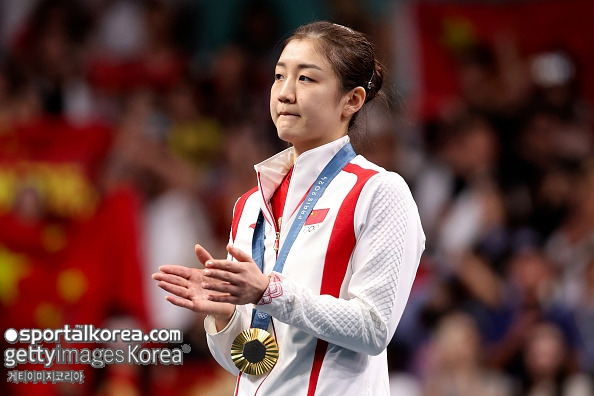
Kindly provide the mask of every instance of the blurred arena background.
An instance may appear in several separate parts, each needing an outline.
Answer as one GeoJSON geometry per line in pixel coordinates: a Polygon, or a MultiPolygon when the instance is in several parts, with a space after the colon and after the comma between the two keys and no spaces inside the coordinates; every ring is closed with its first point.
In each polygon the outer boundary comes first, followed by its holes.
{"type": "MultiPolygon", "coordinates": [[[[149,276],[163,263],[197,266],[192,247],[198,242],[223,256],[235,199],[256,184],[252,165],[286,146],[277,137],[267,109],[273,70],[284,37],[301,24],[322,18],[350,26],[371,35],[389,72],[388,101],[374,104],[361,118],[355,138],[359,152],[388,169],[400,172],[412,188],[429,242],[407,308],[389,349],[392,395],[475,395],[586,396],[594,393],[594,173],[592,108],[594,103],[594,2],[590,0],[485,0],[479,1],[291,0],[0,0],[0,321],[2,333],[8,328],[58,328],[65,325],[90,324],[104,328],[180,328],[192,349],[181,366],[110,365],[102,369],[85,368],[85,384],[0,384],[1,395],[233,395],[234,379],[212,360],[204,341],[201,317],[168,304],[149,276]]],[[[16,369],[44,369],[29,364],[16,369]]],[[[10,345],[2,338],[2,351],[10,345]]]]}

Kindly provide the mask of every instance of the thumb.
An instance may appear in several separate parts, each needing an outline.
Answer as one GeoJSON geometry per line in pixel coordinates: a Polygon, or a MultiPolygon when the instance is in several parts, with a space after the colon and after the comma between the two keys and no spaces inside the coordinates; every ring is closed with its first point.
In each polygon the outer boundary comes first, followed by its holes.
{"type": "Polygon", "coordinates": [[[195,244],[195,253],[199,261],[204,265],[205,265],[206,261],[210,260],[214,259],[213,258],[209,252],[199,244],[195,244]]]}
{"type": "Polygon", "coordinates": [[[227,244],[227,250],[231,255],[233,257],[238,261],[241,262],[254,262],[251,256],[240,249],[233,246],[233,245],[229,244],[228,246],[227,244]]]}

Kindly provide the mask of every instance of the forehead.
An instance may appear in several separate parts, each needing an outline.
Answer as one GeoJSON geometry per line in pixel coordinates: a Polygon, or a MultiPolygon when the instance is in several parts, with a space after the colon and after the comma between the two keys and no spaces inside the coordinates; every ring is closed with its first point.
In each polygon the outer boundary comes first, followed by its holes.
{"type": "Polygon", "coordinates": [[[331,66],[327,58],[320,51],[315,39],[295,39],[287,43],[280,56],[278,62],[283,63],[288,66],[292,64],[314,64],[324,71],[332,72],[331,66]]]}

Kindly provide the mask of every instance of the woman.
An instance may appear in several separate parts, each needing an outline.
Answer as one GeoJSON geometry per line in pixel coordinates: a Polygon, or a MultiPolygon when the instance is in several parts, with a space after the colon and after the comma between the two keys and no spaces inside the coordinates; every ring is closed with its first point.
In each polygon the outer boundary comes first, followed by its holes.
{"type": "Polygon", "coordinates": [[[375,58],[372,46],[363,35],[346,27],[326,22],[317,22],[299,28],[286,42],[275,69],[275,79],[271,89],[270,112],[280,138],[292,144],[290,148],[255,166],[258,186],[241,197],[236,203],[227,260],[215,259],[198,244],[195,249],[204,270],[167,265],[153,276],[160,287],[173,294],[166,298],[173,304],[209,315],[205,322],[209,347],[216,360],[231,373],[238,374],[236,395],[389,395],[386,350],[406,304],[424,246],[424,237],[417,209],[407,186],[401,177],[385,170],[354,154],[348,136],[359,110],[376,95],[382,86],[383,70],[375,58]]]}

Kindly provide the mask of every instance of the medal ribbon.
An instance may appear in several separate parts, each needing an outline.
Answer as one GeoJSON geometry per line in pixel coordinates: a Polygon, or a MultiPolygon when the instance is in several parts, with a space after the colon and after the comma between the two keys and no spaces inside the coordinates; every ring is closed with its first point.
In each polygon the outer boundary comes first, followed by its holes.
{"type": "MultiPolygon", "coordinates": [[[[305,222],[319,199],[329,184],[356,155],[350,143],[346,143],[335,155],[322,171],[304,199],[297,213],[296,218],[291,227],[275,263],[273,270],[275,272],[281,273],[290,250],[305,222]]],[[[263,273],[264,249],[264,224],[265,222],[262,210],[260,210],[254,231],[254,236],[252,242],[252,257],[263,273]]],[[[253,309],[251,328],[259,328],[267,331],[271,319],[270,314],[253,309]]]]}

